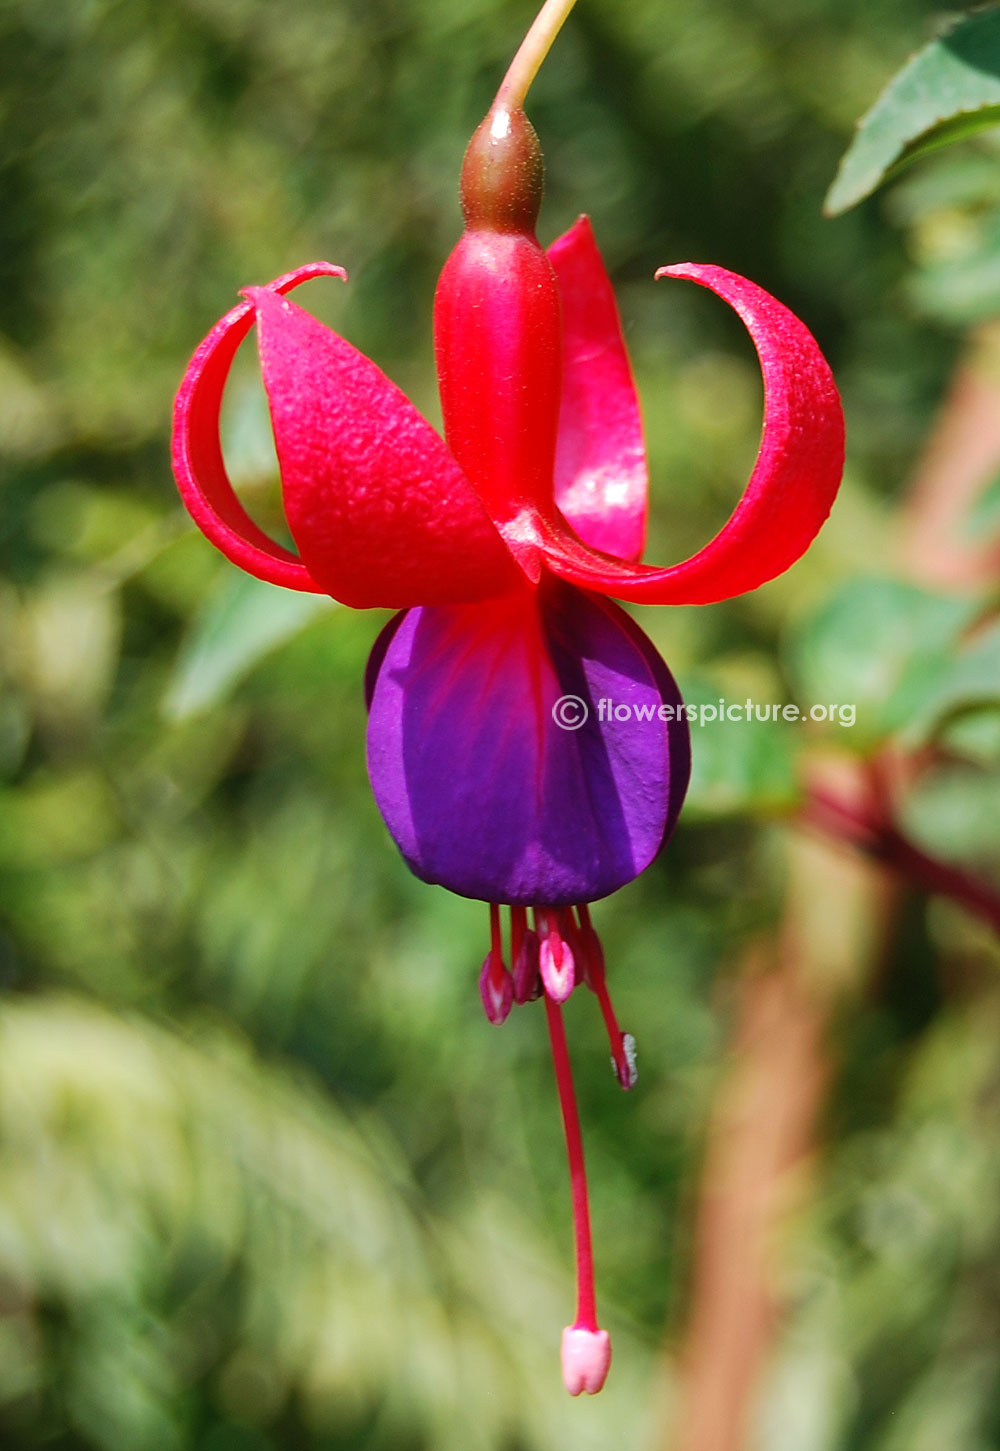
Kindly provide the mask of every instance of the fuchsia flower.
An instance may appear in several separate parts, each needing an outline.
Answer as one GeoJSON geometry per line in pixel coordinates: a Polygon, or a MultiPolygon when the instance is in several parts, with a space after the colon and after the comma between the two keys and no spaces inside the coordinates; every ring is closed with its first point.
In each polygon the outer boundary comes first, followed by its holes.
{"type": "Polygon", "coordinates": [[[466,230],[442,272],[435,303],[435,339],[445,441],[374,364],[285,297],[294,287],[320,275],[346,278],[341,268],[317,262],[255,289],[217,324],[194,354],[175,403],[174,465],[183,500],[202,531],[230,560],[259,578],[294,589],[324,592],[349,605],[400,609],[375,643],[368,671],[368,765],[376,801],[404,858],[419,878],[490,903],[490,946],[479,982],[488,1019],[501,1024],[514,1004],[544,998],[570,1159],[578,1271],[578,1315],[563,1337],[563,1376],[572,1395],[601,1389],[611,1356],[608,1336],[597,1324],[583,1154],[560,1006],[581,981],[599,997],[621,1086],[635,1083],[634,1044],[620,1030],[607,992],[603,954],[587,906],[637,877],[673,830],[689,779],[689,736],[676,684],[649,640],[610,597],[663,604],[713,603],[758,586],[787,569],[805,551],[829,512],[842,473],[843,421],[830,371],[805,326],[758,286],[719,267],[681,263],[656,274],[692,279],[733,306],[755,342],[765,383],[763,440],[744,495],[720,533],[692,558],[664,569],[642,564],[648,482],[639,410],[610,282],[585,217],[545,252],[534,233],[542,193],[542,153],[515,91],[516,63],[466,154],[461,181],[466,230]],[[233,354],[255,322],[287,517],[298,555],[271,541],[246,514],[227,477],[219,442],[219,410],[233,354]],[[633,707],[630,721],[599,719],[594,703],[606,697],[633,707]],[[500,907],[510,909],[509,955],[505,956],[500,907]],[[576,702],[568,730],[558,702],[569,695],[576,702]]]}

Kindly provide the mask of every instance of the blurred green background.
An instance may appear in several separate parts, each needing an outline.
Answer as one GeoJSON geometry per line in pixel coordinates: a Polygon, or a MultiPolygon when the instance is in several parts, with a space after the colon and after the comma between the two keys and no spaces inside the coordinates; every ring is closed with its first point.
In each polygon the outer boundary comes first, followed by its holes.
{"type": "MultiPolygon", "coordinates": [[[[498,1032],[483,1019],[475,982],[486,946],[486,910],[411,879],[382,827],[365,781],[361,673],[380,620],[243,582],[186,521],[171,480],[167,447],[171,399],[192,350],[241,288],[321,255],[350,269],[349,287],[312,282],[299,298],[371,356],[437,421],[431,342],[432,288],[460,228],[456,179],[463,151],[534,11],[518,0],[3,0],[0,35],[0,1435],[10,1451],[275,1451],[284,1447],[519,1451],[672,1445],[681,1347],[690,1310],[698,1181],[749,943],[779,923],[803,749],[870,751],[899,727],[874,724],[891,691],[892,661],[923,643],[934,609],[866,675],[865,653],[890,584],[853,582],[889,572],[900,497],[971,325],[1000,309],[981,289],[955,306],[927,269],[977,258],[1000,174],[988,138],[835,221],[820,204],[858,115],[940,17],[916,0],[582,0],[537,81],[530,107],[549,165],[543,241],[589,212],[616,284],[643,400],[656,492],[650,558],[679,559],[719,527],[741,487],[757,443],[760,383],[749,344],[725,308],[697,289],[651,279],[668,261],[711,260],[753,277],[804,316],[835,366],[849,419],[849,473],[830,527],[791,576],[726,607],[641,613],[691,699],[859,700],[859,728],[696,730],[692,801],[671,847],[639,882],[595,910],[623,1026],[642,1025],[637,1093],[617,1093],[593,1000],[568,1005],[592,1185],[600,1295],[617,1354],[605,1394],[579,1405],[562,1392],[555,1349],[572,1300],[568,1189],[542,1014],[523,1010],[498,1032]],[[848,658],[815,672],[848,619],[848,658]]],[[[952,905],[900,899],[880,960],[827,1014],[836,1065],[820,1120],[812,1191],[783,1235],[782,1303],[746,1444],[758,1451],[980,1451],[1000,1445],[1000,1058],[997,953],[985,929],[952,905]]],[[[924,847],[986,872],[998,870],[997,717],[983,711],[911,808],[924,847]]],[[[266,408],[248,356],[231,384],[224,427],[230,469],[259,517],[279,526],[266,408]]]]}

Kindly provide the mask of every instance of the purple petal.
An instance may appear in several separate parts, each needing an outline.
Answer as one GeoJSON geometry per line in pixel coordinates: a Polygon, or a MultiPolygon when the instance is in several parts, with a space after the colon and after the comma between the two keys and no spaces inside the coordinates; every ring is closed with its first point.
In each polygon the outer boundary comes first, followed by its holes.
{"type": "Polygon", "coordinates": [[[652,860],[676,820],[688,778],[688,733],[675,683],[650,643],[617,606],[550,578],[540,589],[478,605],[413,608],[404,616],[385,648],[373,695],[368,736],[368,766],[376,799],[398,847],[417,876],[465,896],[513,904],[559,906],[600,898],[633,879],[652,860]],[[559,727],[552,710],[562,696],[573,696],[588,709],[585,724],[573,730],[559,727]]]}
{"type": "Polygon", "coordinates": [[[405,609],[393,615],[379,633],[370,652],[364,675],[363,690],[366,709],[370,711],[379,672],[386,653],[392,640],[406,615],[405,609]]]}

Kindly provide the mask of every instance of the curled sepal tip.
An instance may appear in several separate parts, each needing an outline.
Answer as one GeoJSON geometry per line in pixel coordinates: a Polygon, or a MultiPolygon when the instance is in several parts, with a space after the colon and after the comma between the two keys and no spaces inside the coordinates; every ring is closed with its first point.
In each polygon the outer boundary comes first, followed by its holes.
{"type": "Polygon", "coordinates": [[[296,270],[267,286],[245,289],[246,299],[220,321],[196,351],[176,398],[172,457],[180,491],[190,514],[209,539],[234,563],[268,582],[329,595],[360,608],[475,600],[515,588],[520,578],[507,550],[466,476],[440,437],[392,382],[370,360],[283,296],[300,283],[318,276],[346,277],[344,270],[321,261],[296,270]],[[286,518],[299,555],[270,540],[245,512],[226,473],[218,434],[222,395],[235,352],[256,320],[264,380],[275,435],[286,518]]]}
{"type": "Polygon", "coordinates": [[[600,1329],[591,1329],[578,1325],[565,1327],[562,1335],[561,1360],[564,1383],[569,1394],[575,1397],[582,1393],[595,1394],[601,1391],[607,1378],[611,1359],[611,1347],[609,1333],[600,1329]]]}
{"type": "MultiPolygon", "coordinates": [[[[219,421],[224,388],[236,351],[251,329],[255,315],[252,301],[243,301],[225,315],[209,333],[193,355],[174,403],[172,458],[175,476],[185,507],[204,534],[232,562],[258,578],[301,591],[324,592],[301,560],[292,552],[269,538],[250,518],[235,493],[224,464],[219,435],[219,421]]],[[[344,268],[320,261],[296,269],[271,282],[270,290],[281,295],[319,275],[347,279],[344,268]]]]}
{"type": "Polygon", "coordinates": [[[603,557],[555,524],[548,529],[543,547],[551,569],[578,585],[636,602],[668,604],[709,604],[752,590],[783,573],[805,552],[828,515],[841,480],[844,458],[844,423],[840,402],[830,369],[809,330],[787,308],[755,284],[718,266],[680,264],[662,269],[655,275],[687,278],[715,292],[735,310],[747,328],[758,355],[764,382],[764,414],[761,441],[754,469],[736,509],[716,536],[695,555],[677,565],[661,568],[603,557]]]}

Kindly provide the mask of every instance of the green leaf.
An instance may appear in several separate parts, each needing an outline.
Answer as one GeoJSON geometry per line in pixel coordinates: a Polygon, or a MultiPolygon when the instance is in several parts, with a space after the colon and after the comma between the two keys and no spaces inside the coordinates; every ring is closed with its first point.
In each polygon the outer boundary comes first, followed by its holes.
{"type": "Polygon", "coordinates": [[[187,638],[182,646],[164,704],[165,713],[177,722],[221,701],[265,656],[336,605],[328,596],[281,589],[249,576],[232,574],[196,615],[187,638]]]}
{"type": "Polygon", "coordinates": [[[857,706],[856,728],[850,734],[851,743],[862,748],[928,717],[934,701],[948,696],[948,677],[955,664],[956,638],[976,614],[977,602],[934,595],[899,581],[873,578],[854,581],[840,590],[794,634],[790,643],[790,666],[803,700],[857,706]]]}
{"type": "Polygon", "coordinates": [[[892,80],[860,123],[823,206],[827,216],[839,214],[857,203],[909,162],[934,150],[1000,124],[1000,6],[995,5],[969,14],[915,55],[892,80]]]}
{"type": "Polygon", "coordinates": [[[981,865],[998,861],[997,819],[1000,814],[1000,779],[995,771],[983,771],[961,763],[933,771],[918,783],[905,802],[903,821],[904,830],[921,846],[936,856],[955,862],[981,865]]]}
{"type": "Polygon", "coordinates": [[[973,636],[961,649],[949,651],[942,667],[935,672],[933,678],[903,682],[909,689],[909,699],[903,694],[900,702],[908,716],[907,737],[915,742],[937,733],[948,720],[970,711],[978,711],[1000,704],[1000,623],[973,636]]]}
{"type": "Polygon", "coordinates": [[[983,767],[995,768],[1000,767],[1000,706],[988,706],[974,708],[952,717],[944,723],[937,737],[945,753],[959,760],[983,767]]]}
{"type": "MultiPolygon", "coordinates": [[[[798,801],[794,732],[802,728],[778,718],[760,720],[744,701],[734,701],[724,685],[705,676],[685,676],[681,684],[690,723],[692,755],[692,775],[685,808],[689,815],[718,816],[781,812],[798,801]],[[727,707],[731,707],[736,719],[729,718],[727,707]]],[[[780,710],[780,704],[767,707],[776,715],[780,710]]],[[[754,702],[755,707],[765,710],[764,702],[754,702]]]]}

